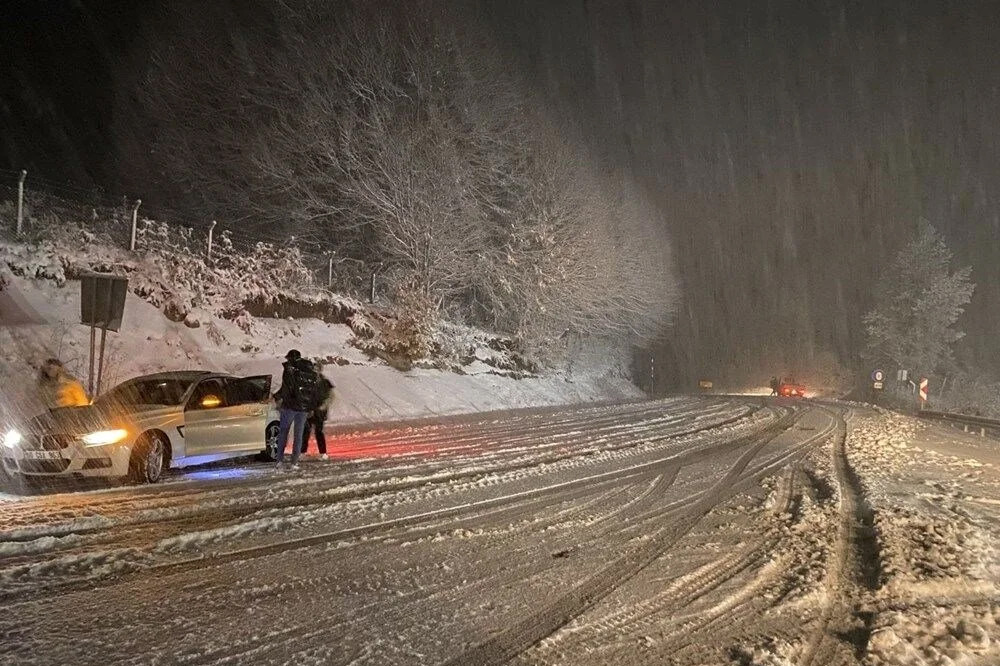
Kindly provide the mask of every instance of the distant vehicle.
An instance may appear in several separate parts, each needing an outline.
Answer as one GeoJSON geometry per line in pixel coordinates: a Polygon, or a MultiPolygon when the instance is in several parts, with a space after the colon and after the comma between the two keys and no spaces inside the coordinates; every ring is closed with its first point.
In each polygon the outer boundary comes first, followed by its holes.
{"type": "Polygon", "coordinates": [[[1,432],[0,445],[3,467],[9,474],[33,477],[96,477],[125,478],[134,483],[156,483],[166,468],[201,464],[228,458],[259,454],[274,460],[278,426],[276,413],[271,402],[271,376],[236,377],[205,371],[181,371],[142,376],[125,381],[87,406],[56,409],[1,432]]]}
{"type": "Polygon", "coordinates": [[[779,396],[790,397],[805,397],[805,386],[796,382],[794,379],[786,378],[779,384],[777,391],[779,396]]]}

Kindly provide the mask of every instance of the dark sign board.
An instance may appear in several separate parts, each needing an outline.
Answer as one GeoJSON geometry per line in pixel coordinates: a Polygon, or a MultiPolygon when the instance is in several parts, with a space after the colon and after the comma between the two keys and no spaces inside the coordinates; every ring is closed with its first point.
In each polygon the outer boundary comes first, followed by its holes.
{"type": "Polygon", "coordinates": [[[81,281],[81,323],[87,325],[118,332],[121,326],[126,296],[128,288],[127,278],[105,274],[92,273],[82,276],[81,281]]]}

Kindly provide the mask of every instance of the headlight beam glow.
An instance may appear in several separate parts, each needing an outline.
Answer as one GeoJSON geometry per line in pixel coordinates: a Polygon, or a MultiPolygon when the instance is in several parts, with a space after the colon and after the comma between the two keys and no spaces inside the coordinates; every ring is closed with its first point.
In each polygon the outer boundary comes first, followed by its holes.
{"type": "Polygon", "coordinates": [[[128,436],[128,431],[124,429],[114,429],[112,430],[98,431],[87,434],[81,438],[86,446],[97,446],[113,444],[120,442],[128,436]]]}
{"type": "Polygon", "coordinates": [[[2,444],[8,448],[14,448],[22,441],[23,437],[17,430],[10,430],[3,435],[2,444]]]}

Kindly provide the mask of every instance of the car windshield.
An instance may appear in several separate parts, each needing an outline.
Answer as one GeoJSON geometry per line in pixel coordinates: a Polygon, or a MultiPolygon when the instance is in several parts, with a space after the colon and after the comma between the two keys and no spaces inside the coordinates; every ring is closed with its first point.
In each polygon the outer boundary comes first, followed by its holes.
{"type": "Polygon", "coordinates": [[[181,404],[186,393],[193,380],[167,379],[142,379],[124,383],[98,398],[96,404],[135,405],[156,405],[173,406],[181,404]]]}

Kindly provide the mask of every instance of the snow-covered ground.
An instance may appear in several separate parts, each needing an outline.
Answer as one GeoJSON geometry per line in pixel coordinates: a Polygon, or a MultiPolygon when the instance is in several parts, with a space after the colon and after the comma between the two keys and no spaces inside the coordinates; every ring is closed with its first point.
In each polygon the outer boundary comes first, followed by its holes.
{"type": "Polygon", "coordinates": [[[240,464],[173,475],[159,486],[6,497],[0,519],[0,651],[2,663],[525,664],[828,665],[983,665],[1000,663],[1000,568],[996,545],[1000,522],[1000,444],[859,404],[706,397],[502,413],[360,429],[335,435],[331,463],[309,459],[298,473],[278,473],[266,465],[240,464]]]}
{"type": "MultiPolygon", "coordinates": [[[[280,379],[282,357],[289,348],[299,349],[306,357],[327,360],[326,373],[338,388],[330,420],[334,423],[360,423],[531,406],[637,399],[642,395],[613,365],[581,367],[571,377],[563,373],[515,379],[487,362],[495,352],[485,347],[474,350],[476,358],[456,372],[416,368],[404,373],[366,355],[349,342],[354,334],[349,326],[313,320],[255,318],[250,335],[231,321],[205,314],[195,328],[168,319],[155,307],[129,293],[121,333],[108,333],[104,387],[130,377],[162,370],[207,369],[240,374],[274,374],[275,389],[280,379]]],[[[13,283],[30,303],[49,319],[49,325],[0,330],[3,352],[0,356],[0,400],[29,412],[38,408],[31,401],[35,369],[49,356],[62,358],[73,373],[86,381],[90,329],[79,324],[80,282],[68,281],[63,287],[46,280],[14,279],[13,283]]]]}
{"type": "MultiPolygon", "coordinates": [[[[726,446],[734,438],[755,436],[785,412],[726,402],[683,400],[484,417],[452,424],[375,430],[338,438],[334,449],[355,453],[337,463],[308,462],[298,474],[278,474],[264,466],[233,477],[178,476],[162,486],[16,499],[4,505],[0,543],[0,632],[15,639],[0,643],[0,659],[22,663],[364,663],[435,663],[486,637],[489,629],[515,625],[520,617],[537,613],[540,627],[558,618],[546,606],[634,545],[653,544],[646,529],[680,510],[693,493],[713,498],[730,491],[716,479],[731,468],[742,474],[744,446],[726,446]],[[390,458],[372,459],[394,449],[390,458]]],[[[614,581],[626,574],[616,565],[594,580],[614,581]]]]}
{"type": "MultiPolygon", "coordinates": [[[[966,664],[1000,664],[1000,589],[1000,555],[996,549],[1000,523],[1000,445],[896,414],[860,406],[850,410],[843,447],[836,439],[769,484],[767,499],[738,522],[742,529],[760,522],[763,508],[783,503],[775,498],[798,494],[793,511],[780,515],[781,536],[762,565],[743,577],[741,585],[755,588],[760,595],[750,619],[736,623],[738,630],[719,633],[734,638],[728,652],[735,663],[765,666],[800,664],[856,664],[912,666],[966,664]]],[[[716,663],[695,655],[683,663],[716,663]]]]}

